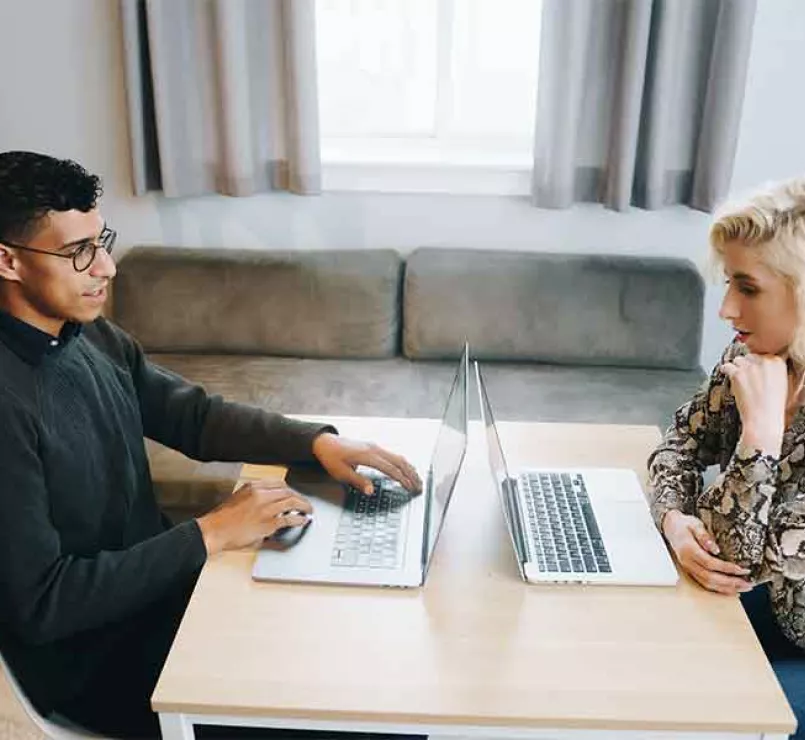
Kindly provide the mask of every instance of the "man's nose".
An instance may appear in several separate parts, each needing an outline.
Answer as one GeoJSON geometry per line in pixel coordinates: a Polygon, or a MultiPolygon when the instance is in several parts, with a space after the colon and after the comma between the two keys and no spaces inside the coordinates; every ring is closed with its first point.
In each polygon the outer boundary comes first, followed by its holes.
{"type": "Polygon", "coordinates": [[[90,274],[94,277],[101,277],[110,279],[116,276],[116,265],[114,260],[110,254],[104,249],[97,249],[90,271],[90,274]]]}

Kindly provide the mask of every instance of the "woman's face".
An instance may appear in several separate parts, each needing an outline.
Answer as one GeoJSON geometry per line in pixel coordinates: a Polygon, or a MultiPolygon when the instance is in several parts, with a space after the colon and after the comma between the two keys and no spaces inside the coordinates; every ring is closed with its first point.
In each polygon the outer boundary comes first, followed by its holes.
{"type": "Polygon", "coordinates": [[[723,249],[723,260],[727,289],[719,314],[721,318],[731,323],[739,339],[754,354],[785,355],[794,337],[798,322],[798,315],[794,291],[789,281],[762,263],[759,257],[759,248],[746,246],[740,242],[728,242],[723,249]]]}

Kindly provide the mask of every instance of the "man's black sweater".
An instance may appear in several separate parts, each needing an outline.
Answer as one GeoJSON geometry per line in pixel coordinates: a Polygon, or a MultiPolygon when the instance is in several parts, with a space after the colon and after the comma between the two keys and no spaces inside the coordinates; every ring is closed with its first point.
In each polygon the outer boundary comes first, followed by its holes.
{"type": "Polygon", "coordinates": [[[149,606],[192,584],[207,556],[200,530],[195,520],[172,527],[156,504],[143,438],[148,437],[198,460],[262,462],[299,462],[312,460],[312,441],[326,426],[306,424],[213,397],[176,375],[149,363],[136,341],[103,318],[83,327],[67,324],[58,340],[5,314],[0,314],[0,647],[35,706],[45,713],[80,689],[83,680],[97,664],[117,627],[149,606]]]}

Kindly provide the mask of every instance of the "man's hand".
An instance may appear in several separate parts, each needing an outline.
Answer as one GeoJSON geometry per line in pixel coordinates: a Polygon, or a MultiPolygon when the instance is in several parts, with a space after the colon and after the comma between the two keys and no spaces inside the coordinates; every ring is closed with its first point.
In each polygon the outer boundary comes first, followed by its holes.
{"type": "Polygon", "coordinates": [[[743,430],[742,439],[745,445],[761,450],[765,454],[776,456],[780,454],[785,424],[785,411],[788,392],[788,379],[786,363],[781,357],[770,355],[751,355],[739,356],[721,366],[721,370],[730,380],[730,384],[741,418],[743,430]]]}
{"type": "Polygon", "coordinates": [[[422,491],[422,483],[414,467],[402,457],[371,443],[343,438],[330,433],[323,433],[316,437],[313,443],[313,453],[327,472],[335,479],[350,484],[368,495],[375,491],[372,482],[367,478],[357,473],[355,469],[359,464],[376,469],[397,481],[413,494],[422,491]]]}
{"type": "Polygon", "coordinates": [[[706,589],[723,594],[732,595],[751,590],[752,584],[741,576],[748,575],[749,571],[731,562],[717,558],[719,548],[701,520],[696,517],[684,514],[677,510],[669,510],[664,517],[662,524],[663,534],[673,550],[682,568],[696,581],[706,589]]]}
{"type": "Polygon", "coordinates": [[[261,542],[263,538],[270,536],[280,528],[305,525],[313,510],[311,504],[297,492],[287,487],[283,481],[266,480],[252,482],[241,486],[224,502],[215,509],[197,520],[209,556],[225,550],[243,548],[261,542]]]}

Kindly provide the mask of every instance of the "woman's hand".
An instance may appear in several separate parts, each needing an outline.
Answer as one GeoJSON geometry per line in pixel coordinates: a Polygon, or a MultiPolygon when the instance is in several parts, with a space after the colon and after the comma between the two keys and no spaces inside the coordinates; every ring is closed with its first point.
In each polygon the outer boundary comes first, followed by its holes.
{"type": "Polygon", "coordinates": [[[731,562],[717,558],[719,548],[701,520],[696,517],[684,514],[677,510],[669,510],[662,520],[662,532],[673,550],[680,565],[695,581],[710,591],[730,595],[751,590],[753,584],[741,576],[748,575],[749,571],[731,562]]]}
{"type": "Polygon", "coordinates": [[[785,413],[788,390],[788,379],[786,363],[781,357],[770,355],[751,355],[739,356],[721,366],[722,372],[729,378],[731,387],[741,418],[743,430],[741,440],[747,446],[758,449],[765,454],[779,456],[785,427],[785,413]]]}

